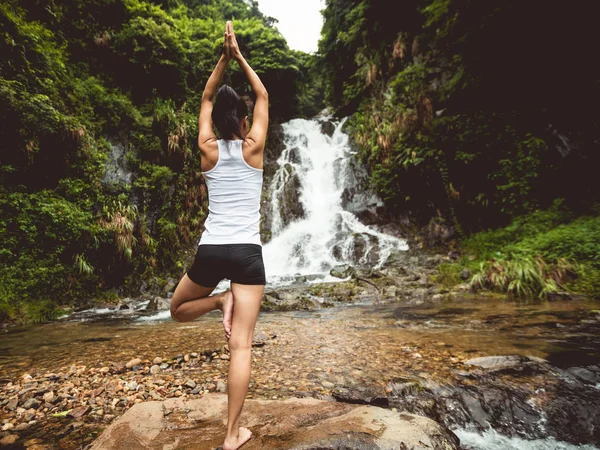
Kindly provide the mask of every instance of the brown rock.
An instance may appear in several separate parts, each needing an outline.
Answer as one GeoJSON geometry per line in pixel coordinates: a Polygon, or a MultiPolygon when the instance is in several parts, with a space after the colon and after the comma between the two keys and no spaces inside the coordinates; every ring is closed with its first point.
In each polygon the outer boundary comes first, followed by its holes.
{"type": "Polygon", "coordinates": [[[50,391],[43,394],[43,400],[48,403],[52,403],[55,397],[55,395],[53,391],[50,391]]]}
{"type": "Polygon", "coordinates": [[[133,367],[141,364],[142,363],[142,359],[138,358],[135,358],[126,363],[126,368],[129,369],[133,368],[133,367]]]}
{"type": "Polygon", "coordinates": [[[19,436],[15,434],[9,434],[0,439],[0,445],[11,445],[15,443],[18,440],[19,436]]]}
{"type": "MultiPolygon", "coordinates": [[[[268,449],[272,448],[302,450],[318,448],[377,448],[384,450],[403,448],[441,448],[451,450],[460,448],[458,440],[450,431],[428,418],[366,405],[359,406],[310,398],[292,398],[281,401],[247,399],[245,403],[243,425],[254,431],[247,450],[268,449]]],[[[197,400],[169,399],[162,402],[146,402],[135,405],[109,427],[104,432],[92,445],[90,450],[101,450],[161,448],[179,449],[188,448],[215,448],[222,444],[224,427],[223,420],[227,414],[227,396],[223,394],[208,394],[197,400]],[[197,423],[203,423],[203,432],[198,434],[197,423]]]]}
{"type": "Polygon", "coordinates": [[[90,411],[91,408],[88,406],[79,406],[70,411],[67,415],[73,418],[78,419],[79,419],[90,411]]]}
{"type": "Polygon", "coordinates": [[[18,398],[17,396],[13,397],[12,397],[7,404],[7,408],[11,411],[13,411],[17,408],[19,399],[18,398]]]}

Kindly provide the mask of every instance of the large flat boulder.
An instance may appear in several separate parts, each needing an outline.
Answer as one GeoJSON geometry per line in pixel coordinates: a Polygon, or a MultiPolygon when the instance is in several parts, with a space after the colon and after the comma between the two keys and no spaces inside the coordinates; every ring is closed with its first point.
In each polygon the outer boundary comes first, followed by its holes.
{"type": "MultiPolygon", "coordinates": [[[[284,400],[246,400],[240,423],[254,432],[252,439],[242,446],[242,450],[284,450],[337,450],[348,449],[375,450],[441,449],[448,450],[459,449],[459,442],[455,435],[439,424],[424,417],[366,405],[357,405],[306,398],[292,398],[284,400]]],[[[222,444],[226,430],[227,394],[207,394],[201,398],[192,400],[172,399],[136,404],[114,423],[110,425],[92,445],[90,450],[153,449],[169,450],[180,449],[217,449],[222,444]]]]}

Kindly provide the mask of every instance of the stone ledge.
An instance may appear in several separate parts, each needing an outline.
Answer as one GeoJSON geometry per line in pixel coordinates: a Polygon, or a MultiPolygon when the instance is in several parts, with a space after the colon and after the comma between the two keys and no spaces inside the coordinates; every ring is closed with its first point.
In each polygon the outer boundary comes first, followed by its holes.
{"type": "MultiPolygon", "coordinates": [[[[437,449],[452,450],[460,448],[458,438],[444,427],[426,417],[365,405],[357,405],[306,398],[291,398],[284,400],[246,400],[242,414],[241,425],[253,431],[253,438],[240,448],[244,450],[326,450],[345,449],[384,450],[437,449]]],[[[179,448],[205,450],[220,448],[226,430],[227,394],[208,394],[201,398],[187,401],[178,398],[136,404],[114,423],[110,425],[92,445],[89,450],[146,449],[174,450],[179,448]]]]}

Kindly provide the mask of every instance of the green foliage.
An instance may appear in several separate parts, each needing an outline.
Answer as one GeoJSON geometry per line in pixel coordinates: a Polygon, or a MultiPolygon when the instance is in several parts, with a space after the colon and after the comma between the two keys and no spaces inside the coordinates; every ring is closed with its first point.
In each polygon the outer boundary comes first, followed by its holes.
{"type": "Polygon", "coordinates": [[[63,311],[57,307],[56,303],[47,299],[45,299],[38,302],[27,303],[23,305],[24,322],[32,324],[38,324],[54,320],[60,316],[63,311]]]}
{"type": "Polygon", "coordinates": [[[443,263],[437,267],[438,272],[431,276],[432,281],[440,284],[446,287],[451,287],[461,283],[460,272],[462,268],[459,264],[443,263]]]}
{"type": "Polygon", "coordinates": [[[462,0],[407,1],[396,4],[392,15],[389,4],[376,0],[329,0],[323,14],[325,20],[319,45],[321,78],[326,80],[326,100],[342,115],[352,115],[347,127],[358,146],[360,160],[369,167],[372,183],[393,213],[408,213],[424,224],[441,214],[461,235],[491,227],[504,226],[516,217],[550,206],[555,198],[564,198],[567,205],[580,212],[591,212],[591,207],[599,201],[600,181],[591,167],[600,165],[597,130],[600,114],[592,105],[600,101],[596,72],[588,55],[594,52],[592,41],[585,33],[594,28],[592,7],[563,9],[554,4],[540,9],[538,4],[509,0],[500,5],[462,0]],[[555,63],[559,48],[572,56],[576,67],[555,63]],[[565,29],[560,38],[553,25],[560,22],[565,29]]]}
{"type": "Polygon", "coordinates": [[[508,226],[474,234],[460,243],[465,255],[460,261],[440,270],[439,280],[452,280],[448,273],[456,273],[467,267],[475,272],[469,283],[474,289],[485,288],[501,292],[508,292],[518,296],[535,296],[544,297],[551,292],[566,291],[580,293],[600,299],[600,216],[574,218],[573,213],[564,208],[563,201],[557,200],[551,208],[515,218],[508,226]]]}

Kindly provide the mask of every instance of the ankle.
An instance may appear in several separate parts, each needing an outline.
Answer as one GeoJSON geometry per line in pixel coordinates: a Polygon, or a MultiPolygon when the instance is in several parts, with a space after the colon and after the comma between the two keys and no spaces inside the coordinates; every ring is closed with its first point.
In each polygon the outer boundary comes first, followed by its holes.
{"type": "Polygon", "coordinates": [[[239,427],[235,427],[230,430],[228,428],[225,438],[227,440],[231,440],[235,439],[239,437],[239,427]]]}

